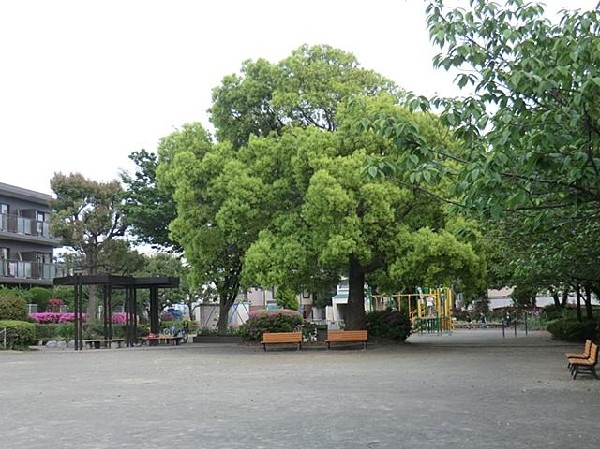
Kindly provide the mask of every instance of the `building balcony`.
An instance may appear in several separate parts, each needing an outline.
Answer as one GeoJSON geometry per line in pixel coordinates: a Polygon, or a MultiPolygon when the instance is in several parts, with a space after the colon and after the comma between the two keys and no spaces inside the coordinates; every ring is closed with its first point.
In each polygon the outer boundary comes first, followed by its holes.
{"type": "Polygon", "coordinates": [[[13,214],[0,214],[0,238],[3,234],[7,238],[18,240],[29,241],[33,240],[38,241],[42,240],[54,246],[58,246],[58,239],[54,238],[50,232],[49,223],[40,221],[30,218],[20,216],[13,214]]]}
{"type": "Polygon", "coordinates": [[[67,276],[68,272],[66,266],[61,264],[34,262],[27,261],[5,260],[0,260],[0,283],[25,283],[45,285],[51,285],[54,278],[67,276]]]}

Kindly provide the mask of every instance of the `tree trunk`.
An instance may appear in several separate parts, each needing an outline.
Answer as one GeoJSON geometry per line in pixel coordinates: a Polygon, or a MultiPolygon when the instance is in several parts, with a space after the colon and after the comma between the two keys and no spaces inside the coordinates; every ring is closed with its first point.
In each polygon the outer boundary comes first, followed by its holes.
{"type": "Polygon", "coordinates": [[[562,294],[561,310],[564,310],[566,306],[568,300],[570,289],[569,287],[565,287],[562,294]]]}
{"type": "Polygon", "coordinates": [[[589,285],[585,285],[584,287],[585,297],[584,295],[584,300],[586,312],[586,319],[591,320],[593,319],[592,295],[592,292],[589,285]]]}
{"type": "Polygon", "coordinates": [[[88,286],[88,302],[86,312],[86,316],[85,321],[89,324],[94,324],[98,322],[97,311],[98,313],[98,286],[93,284],[88,286]]]}
{"type": "Polygon", "coordinates": [[[554,288],[550,288],[551,295],[553,299],[554,305],[557,311],[560,310],[562,310],[562,305],[560,301],[560,297],[558,291],[553,289],[554,288]]]}
{"type": "Polygon", "coordinates": [[[228,327],[228,323],[229,313],[234,302],[235,296],[231,298],[231,295],[224,295],[220,296],[219,307],[219,314],[217,324],[217,330],[221,333],[226,331],[228,327]]]}
{"type": "Polygon", "coordinates": [[[576,289],[576,299],[577,297],[576,304],[576,309],[577,319],[578,321],[582,321],[581,310],[581,299],[580,288],[579,284],[577,284],[576,289]]]}
{"type": "Polygon", "coordinates": [[[355,256],[351,255],[349,266],[349,293],[346,318],[345,323],[345,329],[350,330],[359,330],[366,329],[365,294],[364,288],[365,284],[365,271],[355,256]]]}

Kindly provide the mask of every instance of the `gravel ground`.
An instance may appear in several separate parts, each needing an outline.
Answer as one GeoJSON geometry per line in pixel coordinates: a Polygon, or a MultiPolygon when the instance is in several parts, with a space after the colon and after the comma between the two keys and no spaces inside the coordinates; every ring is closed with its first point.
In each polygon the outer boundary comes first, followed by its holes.
{"type": "Polygon", "coordinates": [[[370,344],[366,352],[357,345],[339,345],[330,351],[312,347],[297,352],[289,347],[271,347],[266,353],[257,345],[191,343],[175,346],[89,350],[51,349],[23,352],[0,351],[1,447],[5,449],[62,448],[314,448],[555,448],[597,447],[600,410],[600,382],[585,374],[573,381],[566,370],[564,352],[579,350],[582,345],[553,341],[544,331],[503,338],[500,329],[456,330],[452,335],[412,335],[404,345],[370,344]]]}

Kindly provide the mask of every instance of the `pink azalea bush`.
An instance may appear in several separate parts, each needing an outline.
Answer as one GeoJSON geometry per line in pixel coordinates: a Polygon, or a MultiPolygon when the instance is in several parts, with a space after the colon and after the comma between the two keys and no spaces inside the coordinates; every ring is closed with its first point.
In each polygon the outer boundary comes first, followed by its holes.
{"type": "MultiPolygon", "coordinates": [[[[75,318],[75,314],[72,312],[38,312],[36,313],[30,313],[31,318],[38,324],[64,324],[74,322],[75,318]]],[[[125,312],[121,312],[113,314],[112,321],[113,324],[121,325],[125,325],[127,320],[125,312]]],[[[84,322],[85,320],[85,313],[84,315],[84,322]]]]}
{"type": "Polygon", "coordinates": [[[71,312],[39,312],[35,313],[30,313],[31,318],[32,318],[39,324],[63,324],[73,322],[75,318],[75,314],[71,312]]]}

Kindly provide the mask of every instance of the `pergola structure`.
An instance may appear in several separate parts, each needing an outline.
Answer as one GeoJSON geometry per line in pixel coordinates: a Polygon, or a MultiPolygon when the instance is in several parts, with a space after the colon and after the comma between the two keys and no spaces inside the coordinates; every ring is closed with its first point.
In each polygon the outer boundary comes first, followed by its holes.
{"type": "Polygon", "coordinates": [[[83,295],[83,285],[98,285],[103,287],[102,292],[104,339],[109,342],[113,339],[112,324],[112,293],[115,288],[125,290],[126,333],[126,343],[129,348],[137,344],[137,326],[138,322],[137,303],[137,290],[142,289],[150,289],[150,306],[149,317],[151,333],[159,334],[159,307],[158,288],[179,288],[179,277],[143,277],[119,276],[108,274],[89,275],[75,274],[75,275],[54,279],[54,285],[73,285],[75,290],[74,303],[75,350],[83,350],[83,324],[84,320],[83,295]]]}

